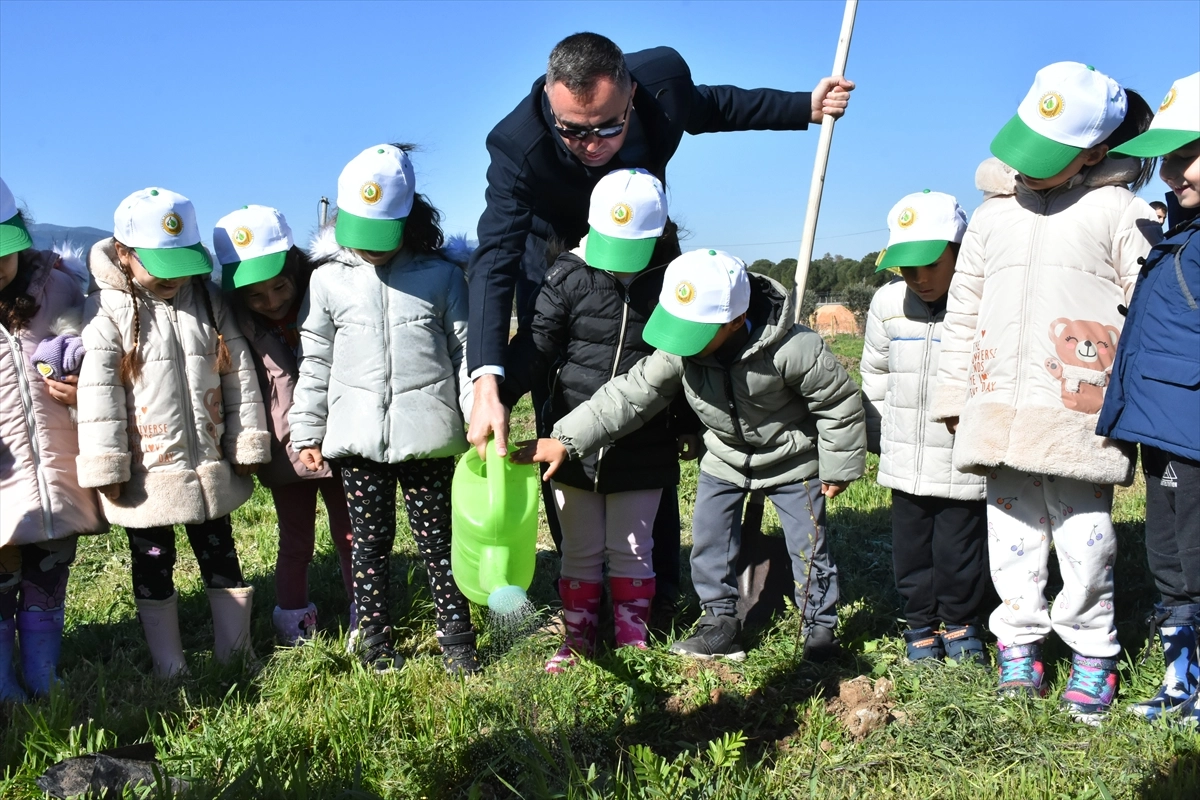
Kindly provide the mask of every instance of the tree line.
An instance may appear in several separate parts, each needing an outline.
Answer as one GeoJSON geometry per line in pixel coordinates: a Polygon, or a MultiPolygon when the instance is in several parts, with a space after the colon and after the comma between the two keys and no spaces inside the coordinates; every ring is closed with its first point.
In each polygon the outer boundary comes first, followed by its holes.
{"type": "MultiPolygon", "coordinates": [[[[841,301],[862,325],[876,289],[890,282],[894,276],[890,271],[876,272],[876,264],[880,252],[872,252],[858,260],[828,253],[811,261],[804,298],[801,307],[801,318],[811,322],[819,298],[831,297],[841,301]]],[[[766,259],[759,259],[748,266],[750,271],[770,277],[782,284],[788,291],[794,291],[797,262],[796,258],[788,258],[776,263],[766,259]]]]}

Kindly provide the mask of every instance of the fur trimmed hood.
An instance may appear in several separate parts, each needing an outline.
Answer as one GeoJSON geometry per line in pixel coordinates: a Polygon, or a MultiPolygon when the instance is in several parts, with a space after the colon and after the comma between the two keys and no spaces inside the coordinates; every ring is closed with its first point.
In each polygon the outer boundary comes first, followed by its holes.
{"type": "MultiPolygon", "coordinates": [[[[372,266],[349,250],[338,244],[335,235],[335,225],[333,220],[317,230],[310,240],[307,250],[309,257],[318,265],[335,259],[350,266],[372,266]]],[[[438,257],[461,268],[464,270],[471,256],[478,244],[469,240],[465,234],[455,234],[447,237],[444,245],[438,252],[438,257]]]]}
{"type": "MultiPolygon", "coordinates": [[[[1111,186],[1127,187],[1136,180],[1140,167],[1140,159],[1115,159],[1107,158],[1094,166],[1083,170],[1067,182],[1068,189],[1081,184],[1088,187],[1111,186]]],[[[994,196],[1009,196],[1018,193],[1019,175],[1016,170],[996,158],[992,157],[985,160],[978,166],[975,175],[976,188],[983,192],[986,198],[994,196]]]]}

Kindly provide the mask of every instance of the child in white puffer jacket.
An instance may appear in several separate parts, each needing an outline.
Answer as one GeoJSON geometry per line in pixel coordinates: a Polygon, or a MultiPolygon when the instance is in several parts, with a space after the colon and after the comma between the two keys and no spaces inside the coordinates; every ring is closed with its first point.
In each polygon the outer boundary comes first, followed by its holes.
{"type": "Polygon", "coordinates": [[[1108,150],[1140,133],[1150,124],[1151,112],[1144,100],[1089,66],[1064,61],[1042,69],[1015,115],[991,144],[998,161],[985,162],[976,179],[987,196],[969,224],[950,289],[932,418],[957,431],[954,466],[987,474],[990,570],[1002,603],[991,616],[990,627],[999,639],[1000,692],[1045,695],[1041,644],[1052,629],[1074,651],[1063,703],[1080,721],[1097,722],[1115,700],[1119,646],[1114,622],[1112,569],[1117,550],[1111,516],[1113,484],[1132,480],[1129,451],[1094,433],[1123,319],[1117,307],[1128,302],[1142,259],[1162,234],[1154,211],[1132,193],[1150,177],[1147,163],[1107,159],[1108,150]],[[1044,595],[1051,542],[1055,547],[1065,585],[1050,608],[1044,595]]]}
{"type": "Polygon", "coordinates": [[[942,424],[928,422],[938,364],[948,291],[967,222],[966,214],[951,195],[926,190],[903,197],[889,212],[890,239],[878,265],[879,270],[898,268],[903,279],[876,290],[867,318],[861,371],[870,450],[881,455],[877,483],[892,489],[893,565],[908,627],[904,635],[909,660],[948,656],[956,660],[982,660],[985,651],[976,618],[987,587],[986,512],[984,477],[959,471],[952,464],[954,437],[942,424]]]}

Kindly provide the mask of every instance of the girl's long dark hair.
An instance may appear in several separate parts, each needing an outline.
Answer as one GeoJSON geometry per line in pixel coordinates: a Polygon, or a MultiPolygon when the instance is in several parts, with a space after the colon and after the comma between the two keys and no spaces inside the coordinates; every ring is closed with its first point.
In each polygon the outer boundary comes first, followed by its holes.
{"type": "MultiPolygon", "coordinates": [[[[1154,111],[1143,97],[1134,90],[1125,89],[1127,100],[1127,112],[1122,122],[1103,143],[1111,149],[1127,142],[1147,130],[1154,116],[1154,111]]],[[[1155,174],[1157,163],[1157,158],[1131,158],[1139,163],[1137,175],[1130,187],[1131,191],[1136,192],[1147,184],[1155,174]]]]}
{"type": "MultiPolygon", "coordinates": [[[[441,227],[442,215],[429,201],[427,197],[419,193],[414,196],[413,206],[405,224],[402,243],[404,248],[414,253],[424,255],[436,255],[444,245],[444,234],[441,227]]],[[[391,145],[407,153],[417,151],[417,146],[411,143],[394,143],[391,145]]]]}
{"type": "Polygon", "coordinates": [[[23,329],[37,312],[39,307],[34,297],[27,293],[31,279],[36,266],[33,248],[28,248],[17,253],[18,264],[16,274],[11,282],[0,293],[0,323],[11,333],[16,333],[23,329]]]}

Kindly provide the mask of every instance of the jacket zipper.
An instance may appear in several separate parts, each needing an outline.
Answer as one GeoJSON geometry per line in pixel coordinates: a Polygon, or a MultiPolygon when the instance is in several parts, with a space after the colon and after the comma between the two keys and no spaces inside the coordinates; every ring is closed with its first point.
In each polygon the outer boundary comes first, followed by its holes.
{"type": "Polygon", "coordinates": [[[389,317],[389,302],[388,298],[389,288],[386,278],[386,274],[382,274],[382,268],[378,268],[381,286],[382,318],[383,355],[385,363],[385,394],[384,407],[383,454],[387,456],[390,446],[390,436],[389,413],[392,396],[392,368],[389,341],[390,322],[389,317]]]}
{"type": "Polygon", "coordinates": [[[31,391],[24,366],[24,357],[17,338],[4,326],[0,324],[0,330],[5,336],[12,351],[23,410],[26,418],[27,433],[31,450],[36,478],[38,485],[43,517],[43,522],[46,535],[53,535],[53,522],[48,490],[41,466],[39,445],[37,441],[31,391]]]}
{"type": "MultiPolygon", "coordinates": [[[[624,293],[622,315],[618,338],[614,353],[610,376],[610,382],[617,376],[627,328],[629,305],[631,301],[631,297],[628,285],[621,284],[614,276],[613,280],[617,282],[624,293]]],[[[599,492],[600,473],[602,460],[607,449],[606,447],[601,447],[597,454],[594,472],[593,491],[599,492]]],[[[636,275],[630,282],[631,284],[637,279],[636,275]]]]}
{"type": "Polygon", "coordinates": [[[1024,381],[1026,358],[1026,351],[1028,347],[1030,320],[1031,294],[1034,282],[1030,279],[1035,269],[1034,254],[1040,251],[1040,243],[1043,231],[1044,218],[1050,206],[1052,196],[1063,191],[1068,184],[1049,190],[1046,194],[1036,193],[1041,205],[1035,217],[1033,234],[1030,238],[1030,245],[1024,277],[1023,305],[1018,340],[1017,366],[1013,402],[1019,402],[1024,381]]]}
{"type": "Polygon", "coordinates": [[[915,470],[914,494],[920,495],[920,483],[922,475],[923,456],[925,443],[926,419],[925,402],[933,332],[936,324],[934,317],[927,307],[927,312],[931,314],[927,326],[918,396],[919,422],[917,444],[917,456],[915,470]]]}
{"type": "MultiPolygon", "coordinates": [[[[749,447],[741,425],[736,403],[731,371],[728,367],[723,367],[723,375],[724,385],[727,396],[727,408],[735,435],[744,447],[749,447]]],[[[744,489],[750,490],[752,481],[751,470],[751,453],[745,454],[743,473],[744,477],[744,489]]]]}
{"type": "MultiPolygon", "coordinates": [[[[168,310],[174,344],[179,356],[172,359],[181,397],[187,412],[186,422],[184,426],[187,435],[190,466],[194,469],[200,465],[199,450],[196,434],[196,416],[185,372],[186,358],[178,326],[178,320],[176,308],[171,302],[163,301],[168,310]]],[[[139,313],[138,305],[135,301],[133,309],[134,314],[139,313]]]]}

